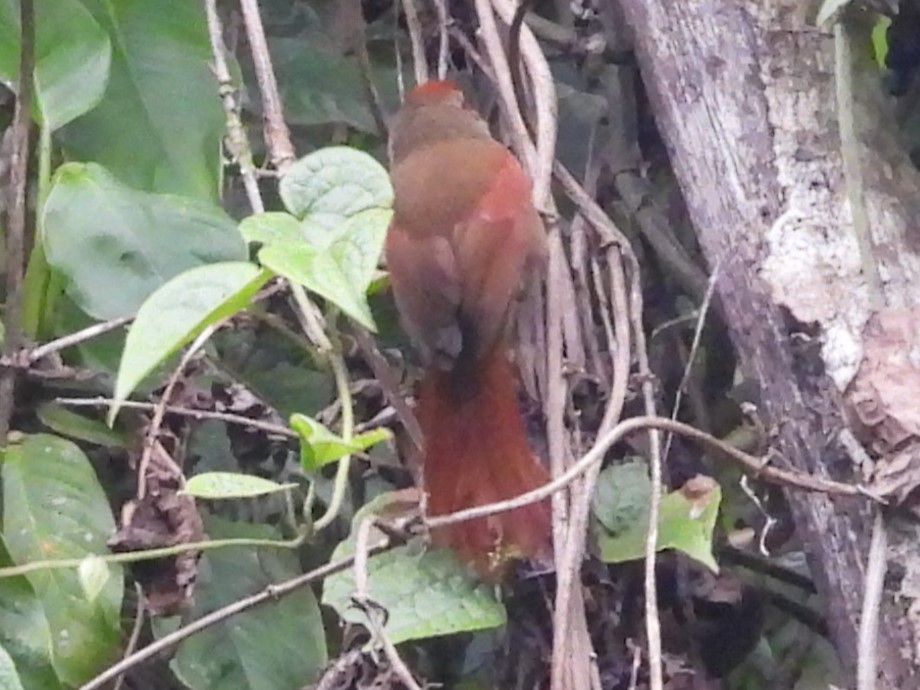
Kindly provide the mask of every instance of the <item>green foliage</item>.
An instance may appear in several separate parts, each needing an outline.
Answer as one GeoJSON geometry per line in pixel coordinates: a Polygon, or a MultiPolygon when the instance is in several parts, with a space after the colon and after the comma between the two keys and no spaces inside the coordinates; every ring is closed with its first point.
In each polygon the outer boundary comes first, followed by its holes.
{"type": "MultiPolygon", "coordinates": [[[[290,439],[237,423],[169,416],[160,438],[178,432],[178,463],[191,475],[181,492],[255,524],[205,517],[209,539],[242,537],[285,542],[275,524],[294,518],[289,508],[307,478],[316,499],[327,502],[342,486],[323,467],[372,448],[373,461],[392,453],[391,432],[380,427],[346,440],[322,412],[336,402],[329,358],[357,367],[347,329],[337,333],[341,313],[368,330],[388,324],[381,299],[367,300],[387,283],[378,265],[394,202],[387,172],[369,153],[347,146],[327,146],[334,128],[335,139],[382,151],[353,48],[356,31],[365,31],[377,84],[390,107],[395,103],[394,18],[386,15],[369,27],[347,15],[348,3],[260,1],[265,20],[282,24],[269,44],[296,150],[309,151],[276,180],[258,179],[268,211],[248,216],[233,195],[240,183],[232,160],[226,185],[220,146],[225,127],[201,3],[178,0],[36,0],[38,46],[33,119],[44,126],[37,156],[44,172],[31,190],[37,218],[25,299],[27,335],[47,340],[117,316],[135,316],[132,326],[61,351],[62,361],[80,376],[50,385],[36,375],[13,420],[26,430],[43,425],[61,436],[17,434],[3,456],[0,568],[70,557],[79,567],[38,569],[0,579],[0,690],[57,690],[82,684],[117,657],[134,621],[124,599],[122,568],[106,561],[106,541],[116,529],[113,514],[136,479],[123,457],[138,446],[150,416],[123,410],[118,429],[49,401],[60,395],[115,396],[110,421],[127,398],[151,395],[180,351],[207,327],[235,316],[179,381],[170,405],[207,405],[229,414],[290,424],[300,437],[299,459],[290,439]],[[326,308],[330,340],[344,351],[317,352],[303,333],[281,276],[311,292],[326,308]]],[[[178,682],[196,690],[250,688],[293,690],[314,682],[328,661],[327,645],[338,646],[337,623],[367,625],[364,611],[351,605],[356,586],[352,568],[322,583],[325,623],[312,588],[244,612],[182,642],[169,663],[178,682]]],[[[500,628],[508,619],[497,588],[478,579],[447,550],[424,550],[414,541],[369,559],[369,595],[388,612],[387,633],[394,643],[500,628]]],[[[319,530],[298,551],[234,546],[208,549],[197,564],[194,603],[181,619],[153,620],[155,636],[328,561],[354,554],[355,530],[364,516],[391,508],[393,477],[374,462],[349,474],[336,526],[359,510],[346,541],[335,529],[319,530]]],[[[600,553],[611,563],[643,557],[649,488],[644,465],[632,464],[603,473],[594,507],[601,526],[600,553]]],[[[717,487],[691,500],[678,491],[663,497],[659,547],[680,549],[715,569],[710,542],[720,494],[717,487]]],[[[560,150],[572,168],[584,169],[608,100],[570,85],[562,89],[560,150]]],[[[240,91],[243,122],[258,167],[266,160],[259,97],[244,50],[229,56],[231,72],[249,78],[240,91]]],[[[0,77],[12,83],[18,67],[18,1],[0,0],[0,77]]],[[[355,392],[352,407],[359,422],[370,419],[384,404],[378,389],[347,381],[355,392]]]]}
{"type": "Polygon", "coordinates": [[[374,277],[391,215],[392,191],[386,171],[369,155],[348,147],[329,147],[304,157],[290,167],[280,182],[279,192],[291,216],[275,213],[257,216],[241,223],[241,231],[247,241],[264,244],[257,257],[263,265],[325,298],[364,327],[375,331],[375,325],[367,302],[366,293],[374,277]]]}
{"type": "Polygon", "coordinates": [[[0,690],[24,690],[14,663],[12,658],[3,647],[0,643],[0,690]]]}
{"type": "Polygon", "coordinates": [[[873,53],[875,59],[880,68],[885,69],[889,49],[888,38],[888,30],[891,24],[891,18],[886,16],[880,16],[874,26],[871,34],[873,53]]]}
{"type": "MultiPolygon", "coordinates": [[[[498,627],[506,623],[507,615],[504,606],[497,598],[495,589],[477,578],[447,549],[422,550],[419,544],[412,543],[372,557],[368,560],[368,596],[387,611],[385,633],[394,644],[410,640],[498,627]]],[[[322,602],[334,608],[345,621],[367,624],[365,613],[353,605],[352,598],[355,592],[354,569],[349,569],[327,578],[322,602]]],[[[393,499],[388,495],[382,495],[365,506],[354,518],[351,535],[336,548],[332,561],[354,554],[357,531],[363,519],[381,510],[393,499]]]]}
{"type": "MultiPolygon", "coordinates": [[[[187,687],[198,690],[295,690],[314,678],[327,661],[325,634],[317,601],[310,588],[301,588],[296,593],[249,610],[206,630],[182,643],[171,663],[172,669],[187,687]]],[[[301,570],[294,554],[273,549],[229,548],[209,551],[202,557],[196,589],[195,604],[189,616],[193,619],[259,591],[268,585],[299,575],[301,570]]],[[[266,525],[252,525],[211,518],[206,523],[207,532],[214,538],[232,538],[281,539],[275,530],[266,525]]],[[[169,631],[169,626],[160,621],[154,632],[159,636],[169,631]]]]}
{"type": "Polygon", "coordinates": [[[183,489],[183,493],[199,498],[208,499],[222,499],[254,497],[287,490],[296,486],[296,484],[281,484],[257,476],[238,473],[224,472],[204,472],[190,478],[183,489]]]}
{"type": "Polygon", "coordinates": [[[118,412],[117,403],[123,402],[146,375],[158,365],[210,325],[232,315],[247,305],[269,276],[248,262],[223,262],[200,267],[178,275],[153,293],[141,307],[127,337],[115,389],[116,406],[112,407],[111,418],[118,412]]]}
{"type": "Polygon", "coordinates": [[[279,192],[288,211],[299,218],[332,216],[338,219],[346,219],[366,210],[391,208],[393,195],[387,171],[369,155],[348,147],[329,147],[302,158],[288,168],[279,185],[279,192]]]}
{"type": "Polygon", "coordinates": [[[57,403],[49,402],[41,405],[37,408],[36,413],[40,421],[49,428],[59,434],[74,439],[97,445],[115,448],[125,448],[128,444],[128,439],[126,435],[110,428],[100,420],[90,418],[72,411],[57,403]]]}
{"type": "Polygon", "coordinates": [[[100,163],[123,183],[140,190],[180,194],[203,200],[217,200],[220,177],[220,144],[225,122],[217,95],[218,86],[209,66],[211,57],[202,4],[185,0],[118,0],[82,0],[108,35],[113,47],[109,83],[99,105],[63,130],[63,143],[70,159],[100,163]]]}
{"type": "MultiPolygon", "coordinates": [[[[120,330],[62,351],[63,363],[79,367],[81,395],[115,395],[109,421],[129,395],[149,394],[178,352],[209,326],[248,309],[260,322],[242,316],[209,347],[207,367],[182,383],[190,395],[224,394],[231,413],[274,408],[300,432],[303,464],[292,462],[268,479],[260,475],[272,464],[264,434],[222,424],[203,465],[220,465],[220,472],[200,472],[187,481],[183,492],[200,499],[224,499],[218,507],[261,495],[260,506],[283,503],[278,494],[301,484],[306,470],[322,482],[316,469],[389,439],[389,430],[375,429],[346,440],[311,417],[334,400],[326,353],[313,352],[288,313],[279,318],[251,300],[274,274],[292,279],[365,327],[375,327],[366,294],[381,285],[379,262],[393,199],[387,172],[370,155],[352,148],[308,145],[312,152],[287,169],[277,191],[286,208],[235,221],[218,205],[222,180],[221,142],[225,127],[201,4],[178,1],[36,0],[37,58],[33,119],[44,125],[36,199],[36,228],[24,301],[28,335],[44,339],[77,331],[101,320],[134,315],[126,336],[120,330]],[[250,260],[246,242],[258,244],[258,263],[250,260]]],[[[111,501],[121,501],[125,449],[137,446],[139,414],[126,414],[118,430],[50,400],[61,393],[42,390],[16,417],[82,443],[105,474],[107,497],[86,454],[71,442],[52,435],[15,436],[3,458],[0,568],[71,558],[80,566],[39,568],[0,579],[0,688],[55,690],[84,683],[116,657],[131,621],[122,621],[123,577],[121,568],[106,561],[106,542],[116,530],[111,501]]],[[[327,661],[327,632],[312,590],[306,590],[235,617],[181,644],[171,665],[178,679],[189,688],[298,688],[316,677],[327,661]]],[[[341,63],[332,42],[324,39],[309,43],[271,40],[285,76],[306,58],[314,77],[283,83],[295,121],[311,125],[343,122],[367,132],[374,128],[353,56],[341,63]]],[[[198,567],[193,618],[304,571],[295,553],[238,547],[207,551],[198,567]]],[[[455,563],[447,566],[439,554],[425,556],[423,572],[463,601],[463,591],[485,611],[440,629],[470,630],[504,621],[504,610],[455,563]]],[[[0,77],[16,80],[19,56],[18,2],[0,0],[0,77]]],[[[212,519],[207,522],[211,539],[242,536],[281,541],[276,529],[212,519]]],[[[313,562],[328,547],[313,544],[305,557],[313,562]]],[[[442,594],[442,620],[450,618],[448,595],[442,594]]]]}
{"type": "MultiPolygon", "coordinates": [[[[644,558],[651,486],[644,463],[632,462],[606,468],[599,477],[597,490],[594,500],[594,514],[605,529],[597,536],[601,558],[608,563],[617,563],[644,558]]],[[[706,490],[699,496],[688,497],[683,489],[662,495],[658,524],[657,550],[677,549],[717,572],[718,566],[712,554],[712,538],[722,492],[714,482],[707,482],[706,490]]]]}
{"type": "MultiPolygon", "coordinates": [[[[2,468],[3,492],[3,539],[12,562],[16,565],[37,560],[82,557],[106,552],[106,541],[116,528],[105,495],[86,456],[72,443],[50,435],[34,435],[8,446],[2,468]]],[[[119,641],[122,583],[121,567],[113,567],[108,579],[97,596],[91,600],[86,596],[77,573],[67,570],[34,571],[25,577],[40,600],[50,633],[53,669],[63,683],[77,685],[92,677],[116,652],[119,641]]]]}
{"type": "Polygon", "coordinates": [[[305,469],[314,470],[350,454],[360,452],[392,437],[392,433],[387,429],[382,427],[358,434],[347,441],[334,433],[314,419],[302,414],[294,414],[290,420],[291,426],[301,436],[301,463],[305,469]]]}
{"type": "MultiPolygon", "coordinates": [[[[359,67],[354,57],[337,54],[327,46],[322,46],[323,38],[320,31],[313,31],[308,38],[276,38],[270,45],[275,70],[279,77],[287,122],[300,125],[315,125],[344,122],[361,131],[374,133],[376,128],[364,94],[359,67]]],[[[394,87],[396,74],[395,69],[379,68],[375,70],[375,82],[382,88],[391,106],[398,103],[394,87]]]]}
{"type": "MultiPolygon", "coordinates": [[[[35,11],[39,21],[36,28],[35,100],[37,118],[53,132],[90,110],[101,100],[108,81],[112,50],[109,38],[81,0],[35,0],[35,11]]],[[[7,81],[15,81],[18,76],[19,62],[19,3],[15,0],[1,0],[0,5],[0,73],[7,81]]]]}
{"type": "Polygon", "coordinates": [[[58,169],[44,212],[44,246],[49,263],[65,277],[67,294],[88,314],[101,320],[134,314],[149,295],[171,278],[189,269],[210,263],[245,259],[245,246],[234,224],[224,212],[214,205],[181,197],[141,192],[125,186],[99,165],[70,163],[58,169]]]}
{"type": "MultiPolygon", "coordinates": [[[[55,690],[61,686],[52,664],[52,649],[51,630],[42,602],[38,597],[35,590],[25,576],[0,578],[0,644],[15,660],[20,680],[26,690],[55,690]]],[[[12,562],[1,539],[0,542],[0,567],[11,566],[12,562]]]]}

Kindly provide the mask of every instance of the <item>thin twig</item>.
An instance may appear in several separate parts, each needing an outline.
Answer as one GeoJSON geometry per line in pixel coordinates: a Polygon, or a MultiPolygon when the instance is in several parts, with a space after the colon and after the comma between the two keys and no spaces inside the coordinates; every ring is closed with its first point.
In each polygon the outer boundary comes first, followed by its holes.
{"type": "MultiPolygon", "coordinates": [[[[23,303],[22,285],[25,262],[25,242],[30,120],[31,115],[35,50],[35,17],[33,0],[20,0],[20,44],[18,88],[12,127],[12,148],[10,166],[10,198],[8,204],[6,244],[6,299],[4,317],[5,332],[2,353],[8,359],[12,358],[22,345],[23,335],[22,329],[23,303]]],[[[17,368],[10,367],[0,371],[0,447],[5,446],[14,409],[17,368]]]]}
{"type": "Polygon", "coordinates": [[[324,328],[323,320],[317,307],[309,298],[304,287],[296,282],[290,281],[290,286],[295,308],[295,314],[304,332],[321,354],[328,355],[333,352],[333,345],[324,328]]]}
{"type": "Polygon", "coordinates": [[[371,531],[377,523],[377,517],[372,515],[364,518],[361,522],[356,536],[354,564],[355,580],[355,589],[354,600],[364,611],[374,643],[381,646],[390,664],[391,669],[405,686],[410,690],[422,690],[398,652],[395,646],[387,635],[381,618],[385,615],[370,596],[368,571],[367,566],[370,548],[369,543],[371,531]]]}
{"type": "MultiPolygon", "coordinates": [[[[600,462],[586,473],[582,481],[573,485],[570,495],[569,515],[565,523],[564,539],[560,541],[562,552],[557,562],[558,581],[554,622],[553,659],[568,659],[568,664],[554,663],[552,670],[552,687],[582,687],[592,676],[584,672],[583,659],[592,657],[584,613],[584,602],[579,587],[581,566],[584,556],[591,503],[600,467],[600,462]]],[[[629,325],[624,291],[621,301],[622,309],[616,316],[618,330],[611,345],[615,353],[613,365],[614,389],[611,394],[605,419],[618,420],[625,400],[629,372],[630,352],[629,325]]],[[[599,167],[589,160],[586,182],[593,190],[597,183],[599,167]]],[[[600,434],[614,424],[610,423],[606,428],[602,426],[600,434]]],[[[584,216],[578,215],[577,221],[584,222],[584,216]]],[[[551,282],[548,289],[552,291],[555,284],[551,282]]],[[[564,265],[564,254],[561,259],[564,265]]]]}
{"type": "Polygon", "coordinates": [[[887,569],[887,530],[883,508],[877,507],[873,524],[865,574],[863,601],[858,633],[857,690],[875,690],[877,681],[878,657],[878,639],[879,621],[884,589],[884,582],[887,569]]]}
{"type": "Polygon", "coordinates": [[[156,404],[147,432],[141,458],[138,464],[138,482],[137,499],[143,499],[146,495],[147,469],[159,436],[159,432],[165,416],[165,409],[168,404],[178,380],[183,374],[191,360],[201,348],[219,327],[221,323],[208,325],[195,339],[181,359],[179,364],[173,372],[160,399],[156,404]]]}
{"type": "Polygon", "coordinates": [[[240,115],[240,110],[237,95],[226,59],[227,50],[223,38],[223,31],[215,0],[205,0],[205,8],[214,64],[214,72],[219,84],[219,92],[224,110],[227,124],[227,146],[232,156],[238,163],[241,176],[250,206],[255,213],[264,212],[264,205],[258,185],[258,179],[248,139],[240,115]]]}
{"type": "MultiPolygon", "coordinates": [[[[132,563],[173,557],[194,551],[203,551],[233,547],[259,547],[289,549],[297,549],[303,544],[309,534],[309,530],[303,529],[296,537],[286,540],[243,538],[229,538],[177,544],[170,546],[121,553],[98,555],[94,556],[107,564],[115,564],[132,563]]],[[[34,561],[13,566],[0,567],[0,579],[24,575],[33,572],[78,568],[84,562],[85,557],[34,561]]]]}
{"type": "Polygon", "coordinates": [[[365,361],[369,365],[383,392],[409,436],[417,451],[421,451],[423,447],[423,436],[420,425],[414,413],[400,393],[397,383],[388,363],[370,335],[359,327],[352,329],[352,334],[365,361]]]}
{"type": "Polygon", "coordinates": [[[420,85],[426,83],[429,79],[429,72],[425,52],[423,34],[414,0],[402,0],[402,5],[410,38],[416,84],[420,85]]]}
{"type": "MultiPolygon", "coordinates": [[[[490,0],[474,0],[480,24],[480,36],[492,67],[492,76],[499,92],[502,111],[509,128],[513,147],[522,161],[526,170],[533,176],[537,166],[535,147],[531,139],[515,96],[513,83],[502,40],[495,21],[494,10],[490,0]]],[[[535,189],[534,197],[540,209],[547,197],[538,197],[535,189]]]]}
{"type": "MultiPolygon", "coordinates": [[[[536,140],[533,164],[529,170],[534,186],[534,198],[538,208],[551,215],[556,214],[552,198],[551,184],[556,153],[557,125],[557,101],[555,83],[548,63],[539,44],[530,28],[526,24],[521,27],[520,36],[520,44],[521,54],[531,82],[536,114],[536,140]]],[[[517,9],[517,0],[492,0],[493,5],[505,24],[510,27],[517,9]]]]}
{"type": "Polygon", "coordinates": [[[449,25],[450,19],[447,7],[447,0],[434,0],[434,3],[438,17],[439,27],[439,40],[438,63],[437,71],[438,79],[443,79],[446,77],[449,60],[449,49],[450,45],[449,38],[449,25]]]}
{"type": "MultiPolygon", "coordinates": [[[[276,585],[269,585],[260,592],[223,607],[159,639],[122,660],[80,687],[80,690],[96,690],[141,663],[172,647],[199,632],[222,622],[237,614],[262,604],[276,600],[306,586],[349,568],[354,563],[354,555],[325,565],[276,585]]],[[[369,555],[375,555],[391,549],[391,544],[388,540],[369,549],[369,555]]]]}
{"type": "MultiPolygon", "coordinates": [[[[721,258],[711,273],[703,300],[699,309],[690,350],[681,380],[677,389],[670,417],[676,419],[679,411],[683,393],[690,379],[704,328],[714,292],[718,280],[721,258]]],[[[673,435],[668,434],[662,456],[665,463],[669,455],[673,435]]]]}
{"type": "Polygon", "coordinates": [[[577,180],[560,162],[556,161],[553,167],[553,174],[560,183],[565,193],[578,207],[579,213],[585,216],[597,233],[604,244],[613,243],[620,247],[628,261],[627,267],[632,271],[637,270],[639,266],[628,239],[616,226],[600,206],[584,189],[577,180]]]}
{"type": "MultiPolygon", "coordinates": [[[[271,434],[294,439],[298,439],[300,434],[287,427],[235,414],[208,410],[200,410],[171,405],[166,405],[164,409],[166,413],[192,418],[197,420],[208,419],[222,421],[232,424],[261,430],[271,434]]],[[[113,407],[117,401],[109,398],[97,397],[95,398],[56,398],[55,402],[68,407],[113,407]]],[[[155,411],[157,405],[153,403],[130,401],[118,402],[119,407],[124,408],[155,411]]]]}
{"type": "Polygon", "coordinates": [[[358,64],[366,99],[377,129],[378,136],[386,137],[388,132],[383,104],[379,91],[374,80],[372,65],[367,46],[366,30],[367,26],[363,13],[361,0],[346,0],[352,4],[351,12],[358,23],[354,30],[353,48],[358,64]]]}
{"type": "MultiPolygon", "coordinates": [[[[354,431],[354,413],[347,368],[338,348],[332,354],[330,361],[337,387],[338,396],[342,406],[342,420],[341,437],[347,443],[351,441],[354,431]]],[[[315,531],[320,531],[330,524],[337,517],[347,490],[349,472],[352,454],[348,454],[339,459],[334,482],[333,494],[324,513],[316,522],[314,527],[315,531]]]]}
{"type": "MultiPolygon", "coordinates": [[[[137,598],[137,604],[134,623],[123,655],[125,658],[133,654],[137,647],[140,635],[146,615],[145,601],[140,583],[135,582],[135,591],[137,598]]],[[[121,690],[126,676],[122,674],[117,679],[112,690],[121,690]]]]}
{"type": "Polygon", "coordinates": [[[426,518],[426,524],[432,529],[512,510],[547,499],[555,492],[564,489],[574,480],[603,459],[609,448],[631,434],[650,429],[669,431],[700,442],[732,459],[759,479],[783,487],[838,496],[862,496],[879,503],[884,502],[861,485],[849,484],[790,470],[780,469],[769,465],[769,458],[760,458],[743,452],[713,436],[684,423],[663,417],[651,416],[639,416],[622,421],[609,432],[597,440],[592,448],[575,464],[563,474],[541,487],[507,500],[471,508],[440,516],[426,518]]]}
{"type": "MultiPolygon", "coordinates": [[[[659,517],[661,498],[663,492],[661,442],[661,434],[656,430],[649,430],[649,457],[651,488],[648,531],[646,536],[644,586],[645,594],[646,630],[649,654],[650,690],[663,690],[662,651],[656,579],[656,565],[659,517]]],[[[645,413],[648,418],[656,415],[654,381],[650,367],[643,320],[642,292],[636,271],[630,289],[630,316],[638,363],[638,373],[642,381],[641,386],[645,413]]]]}
{"type": "MultiPolygon", "coordinates": [[[[624,260],[631,257],[631,250],[625,242],[608,244],[607,255],[613,302],[613,332],[609,335],[614,353],[612,365],[613,383],[610,400],[598,432],[601,436],[618,421],[624,405],[627,392],[633,339],[639,340],[630,336],[630,307],[625,282],[624,260]]],[[[564,567],[569,570],[578,567],[586,547],[587,523],[590,513],[590,504],[600,467],[599,463],[587,472],[580,493],[573,492],[573,504],[565,549],[564,567]]],[[[579,218],[589,222],[601,238],[607,236],[618,237],[622,235],[611,219],[595,206],[592,195],[570,175],[567,190],[578,207],[579,218]]],[[[569,622],[567,616],[576,614],[568,611],[565,606],[567,591],[572,585],[568,578],[561,578],[557,590],[557,605],[554,620],[555,631],[568,630],[569,622]]],[[[566,687],[563,664],[559,660],[572,658],[564,639],[554,640],[554,660],[551,685],[554,689],[566,687]]],[[[606,326],[610,320],[605,313],[602,317],[606,326]]]]}
{"type": "Polygon", "coordinates": [[[28,361],[36,362],[49,355],[70,347],[92,339],[133,322],[134,316],[126,316],[95,324],[31,349],[28,354],[28,361]]]}
{"type": "Polygon", "coordinates": [[[283,107],[273,69],[264,29],[259,11],[258,0],[239,0],[242,12],[252,55],[254,68],[261,96],[265,122],[265,137],[272,161],[276,169],[282,173],[296,157],[289,130],[284,119],[283,107]]]}

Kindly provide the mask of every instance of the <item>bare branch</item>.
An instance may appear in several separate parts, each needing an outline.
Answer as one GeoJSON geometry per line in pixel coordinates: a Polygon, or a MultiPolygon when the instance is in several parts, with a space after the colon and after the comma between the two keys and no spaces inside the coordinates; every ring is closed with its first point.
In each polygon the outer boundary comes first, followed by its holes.
{"type": "MultiPolygon", "coordinates": [[[[4,318],[5,332],[3,346],[3,356],[11,359],[22,345],[22,312],[23,304],[22,285],[25,263],[25,239],[29,146],[29,136],[35,54],[35,17],[33,0],[20,0],[20,44],[18,88],[12,128],[12,151],[10,167],[10,196],[8,207],[6,245],[6,298],[4,318]]],[[[16,380],[18,373],[14,367],[0,371],[0,446],[5,446],[14,409],[16,380]]]]}
{"type": "Polygon", "coordinates": [[[265,139],[275,168],[282,173],[296,159],[288,128],[284,119],[283,108],[281,101],[258,5],[258,0],[240,0],[241,7],[261,96],[265,122],[265,139]]]}

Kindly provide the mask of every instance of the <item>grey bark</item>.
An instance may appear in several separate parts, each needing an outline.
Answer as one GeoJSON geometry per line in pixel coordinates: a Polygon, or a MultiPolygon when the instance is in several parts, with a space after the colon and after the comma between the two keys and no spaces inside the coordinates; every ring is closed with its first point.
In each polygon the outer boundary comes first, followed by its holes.
{"type": "MultiPolygon", "coordinates": [[[[863,329],[873,310],[850,217],[840,149],[834,91],[834,51],[832,33],[806,23],[807,4],[798,0],[619,0],[635,36],[641,72],[709,265],[720,264],[719,293],[746,371],[762,384],[762,415],[775,433],[774,445],[786,463],[801,471],[859,482],[861,469],[840,440],[846,428],[841,401],[861,361],[863,329]]],[[[872,242],[888,306],[918,306],[920,279],[920,183],[886,118],[888,111],[876,71],[856,74],[863,142],[861,153],[872,242]]],[[[790,492],[789,501],[819,589],[826,601],[830,628],[850,688],[855,674],[857,635],[873,509],[869,502],[790,492]]],[[[920,685],[920,541],[916,527],[898,523],[891,528],[888,552],[889,574],[878,639],[879,688],[911,688],[920,685]]]]}

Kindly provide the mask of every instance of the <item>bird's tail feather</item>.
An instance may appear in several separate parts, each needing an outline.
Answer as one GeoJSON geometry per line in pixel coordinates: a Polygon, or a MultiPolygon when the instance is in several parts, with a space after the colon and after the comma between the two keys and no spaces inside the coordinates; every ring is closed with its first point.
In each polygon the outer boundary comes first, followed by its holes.
{"type": "MultiPolygon", "coordinates": [[[[501,348],[497,347],[462,374],[429,369],[420,390],[419,415],[425,437],[424,486],[428,496],[428,513],[433,516],[508,499],[539,487],[549,481],[548,473],[531,452],[518,406],[514,373],[501,348]]],[[[498,573],[510,559],[522,557],[542,558],[549,554],[551,546],[551,514],[548,500],[510,511],[441,528],[433,534],[435,544],[451,548],[485,575],[498,573]]]]}

